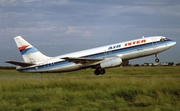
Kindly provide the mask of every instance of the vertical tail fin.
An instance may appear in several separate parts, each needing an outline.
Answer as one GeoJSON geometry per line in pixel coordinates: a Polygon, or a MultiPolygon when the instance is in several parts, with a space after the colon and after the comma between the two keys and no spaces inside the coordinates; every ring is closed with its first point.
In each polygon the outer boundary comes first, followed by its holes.
{"type": "Polygon", "coordinates": [[[20,36],[15,37],[14,39],[21,54],[25,62],[30,63],[32,63],[47,59],[49,58],[49,57],[43,54],[34,47],[20,36]]]}

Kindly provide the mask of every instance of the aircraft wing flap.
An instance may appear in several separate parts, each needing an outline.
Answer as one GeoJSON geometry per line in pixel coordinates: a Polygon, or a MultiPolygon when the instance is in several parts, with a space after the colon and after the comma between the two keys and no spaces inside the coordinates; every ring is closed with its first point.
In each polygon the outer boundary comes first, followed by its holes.
{"type": "Polygon", "coordinates": [[[9,61],[5,61],[5,63],[9,63],[14,65],[23,66],[21,67],[26,67],[31,66],[36,64],[30,63],[22,62],[7,60],[9,61]]]}
{"type": "Polygon", "coordinates": [[[83,58],[69,57],[65,57],[60,59],[64,59],[70,62],[73,62],[77,64],[79,63],[84,64],[89,63],[93,63],[98,62],[103,60],[105,59],[101,59],[87,58],[83,58]]]}

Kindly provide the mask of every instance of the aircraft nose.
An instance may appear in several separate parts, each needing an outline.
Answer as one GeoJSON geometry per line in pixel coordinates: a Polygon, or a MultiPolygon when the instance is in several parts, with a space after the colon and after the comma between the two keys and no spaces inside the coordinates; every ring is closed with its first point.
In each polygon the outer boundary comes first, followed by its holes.
{"type": "Polygon", "coordinates": [[[172,47],[173,46],[177,43],[175,42],[177,41],[171,40],[170,44],[168,45],[172,47]]]}
{"type": "Polygon", "coordinates": [[[176,43],[176,41],[172,41],[172,45],[175,45],[176,43]]]}
{"type": "Polygon", "coordinates": [[[167,48],[168,49],[172,47],[176,44],[176,41],[172,40],[168,40],[170,41],[166,44],[167,48]]]}

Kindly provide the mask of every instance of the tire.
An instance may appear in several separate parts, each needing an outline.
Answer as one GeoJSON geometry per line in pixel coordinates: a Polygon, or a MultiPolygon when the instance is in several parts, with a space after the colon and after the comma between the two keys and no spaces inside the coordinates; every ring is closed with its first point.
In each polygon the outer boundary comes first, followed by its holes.
{"type": "Polygon", "coordinates": [[[160,60],[159,59],[155,59],[155,62],[158,63],[159,63],[160,60]]]}
{"type": "Polygon", "coordinates": [[[100,74],[103,74],[101,75],[105,74],[105,69],[101,69],[99,70],[100,74]]]}
{"type": "Polygon", "coordinates": [[[96,69],[94,72],[95,75],[99,75],[100,73],[99,69],[96,69]]]}

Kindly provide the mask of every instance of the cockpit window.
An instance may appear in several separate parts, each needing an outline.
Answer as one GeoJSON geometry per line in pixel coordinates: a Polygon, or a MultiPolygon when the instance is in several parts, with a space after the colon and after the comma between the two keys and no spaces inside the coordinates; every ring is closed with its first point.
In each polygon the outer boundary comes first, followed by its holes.
{"type": "Polygon", "coordinates": [[[164,38],[161,38],[160,41],[164,41],[164,38]]]}
{"type": "Polygon", "coordinates": [[[166,41],[170,39],[167,38],[161,38],[160,41],[166,41]]]}
{"type": "Polygon", "coordinates": [[[166,40],[168,40],[168,38],[163,38],[166,40]]]}

